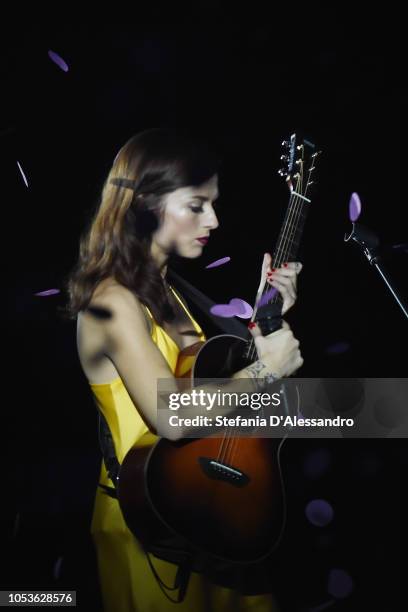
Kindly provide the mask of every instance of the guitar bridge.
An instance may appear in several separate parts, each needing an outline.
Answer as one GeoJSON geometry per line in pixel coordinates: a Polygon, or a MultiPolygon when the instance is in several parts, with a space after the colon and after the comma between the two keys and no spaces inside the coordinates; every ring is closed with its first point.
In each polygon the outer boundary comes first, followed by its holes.
{"type": "Polygon", "coordinates": [[[239,487],[245,486],[249,481],[249,477],[241,471],[229,465],[219,461],[205,457],[199,457],[199,462],[205,474],[210,478],[224,481],[239,487]]]}

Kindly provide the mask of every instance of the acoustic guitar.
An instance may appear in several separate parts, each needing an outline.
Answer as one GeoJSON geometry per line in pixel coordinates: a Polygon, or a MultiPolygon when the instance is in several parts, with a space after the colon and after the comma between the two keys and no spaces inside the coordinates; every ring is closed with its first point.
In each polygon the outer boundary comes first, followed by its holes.
{"type": "MultiPolygon", "coordinates": [[[[223,568],[232,563],[247,564],[259,562],[273,551],[280,541],[285,523],[285,497],[281,474],[279,453],[284,439],[245,437],[236,438],[228,431],[224,438],[210,436],[173,442],[161,437],[152,444],[147,436],[146,444],[140,443],[128,452],[121,466],[118,483],[118,499],[127,525],[146,549],[160,558],[177,563],[189,556],[196,571],[203,571],[209,566],[223,568]]],[[[306,140],[298,142],[294,133],[283,145],[285,150],[281,158],[285,165],[279,172],[286,180],[289,190],[289,203],[273,255],[274,266],[278,267],[284,262],[294,260],[297,254],[310,202],[310,192],[317,155],[314,145],[306,140]]],[[[186,349],[190,355],[195,353],[195,360],[190,375],[193,387],[200,378],[228,378],[234,373],[257,359],[254,341],[248,331],[248,340],[226,334],[213,337],[204,343],[200,342],[186,349]]],[[[281,326],[281,297],[278,293],[262,306],[257,306],[270,287],[262,277],[255,301],[253,319],[257,320],[264,334],[270,333],[281,326]]]]}

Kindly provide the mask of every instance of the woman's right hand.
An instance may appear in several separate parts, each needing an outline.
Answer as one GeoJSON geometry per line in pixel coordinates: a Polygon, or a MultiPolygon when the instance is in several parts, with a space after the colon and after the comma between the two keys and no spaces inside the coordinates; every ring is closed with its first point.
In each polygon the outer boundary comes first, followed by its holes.
{"type": "Polygon", "coordinates": [[[302,366],[303,360],[299,348],[299,342],[294,336],[288,324],[283,320],[283,327],[267,336],[263,336],[258,324],[249,328],[254,340],[258,355],[258,359],[263,362],[273,375],[279,378],[289,376],[302,366]]]}

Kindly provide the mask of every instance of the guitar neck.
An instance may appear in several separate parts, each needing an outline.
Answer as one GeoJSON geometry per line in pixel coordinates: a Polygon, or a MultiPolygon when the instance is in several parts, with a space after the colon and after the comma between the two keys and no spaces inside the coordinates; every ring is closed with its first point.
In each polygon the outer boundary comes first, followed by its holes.
{"type": "Polygon", "coordinates": [[[304,231],[304,227],[311,200],[302,195],[292,192],[290,198],[289,203],[277,242],[276,246],[273,252],[273,263],[274,267],[279,267],[285,262],[295,260],[298,253],[301,239],[304,231]]]}

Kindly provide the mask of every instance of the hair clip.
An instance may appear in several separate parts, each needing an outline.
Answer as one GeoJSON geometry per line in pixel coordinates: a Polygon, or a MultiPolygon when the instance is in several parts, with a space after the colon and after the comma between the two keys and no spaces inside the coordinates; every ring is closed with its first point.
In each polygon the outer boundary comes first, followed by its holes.
{"type": "Polygon", "coordinates": [[[115,186],[128,188],[131,189],[136,190],[136,181],[130,179],[124,178],[114,178],[110,180],[110,183],[115,185],[115,186]]]}

